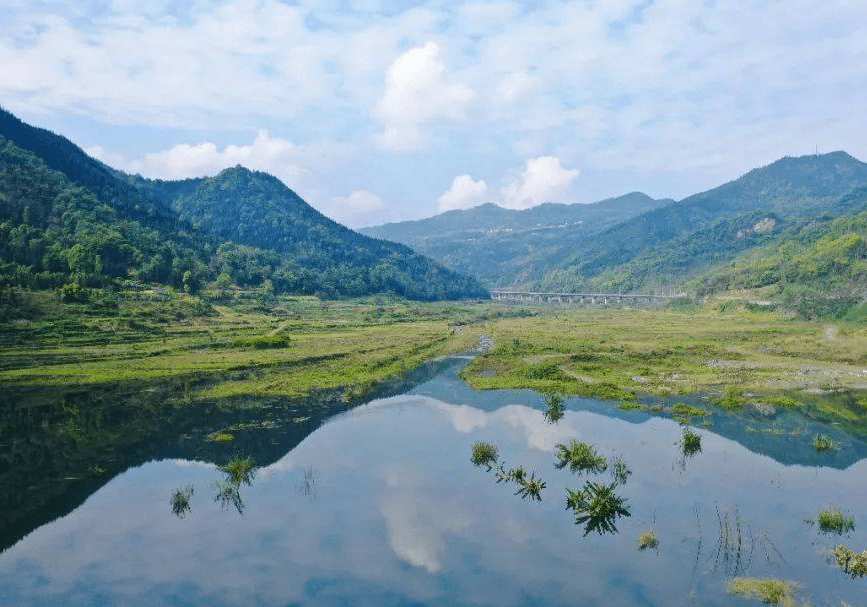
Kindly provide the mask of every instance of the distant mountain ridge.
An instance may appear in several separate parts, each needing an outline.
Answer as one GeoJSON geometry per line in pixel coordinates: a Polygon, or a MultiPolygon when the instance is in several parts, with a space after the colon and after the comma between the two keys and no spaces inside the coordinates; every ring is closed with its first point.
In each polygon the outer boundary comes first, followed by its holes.
{"type": "Polygon", "coordinates": [[[363,234],[402,242],[449,265],[476,276],[492,285],[506,286],[519,280],[536,280],[542,277],[545,264],[594,234],[629,218],[673,202],[668,199],[656,200],[642,193],[634,192],[623,196],[588,204],[545,203],[526,210],[510,210],[488,203],[465,210],[449,211],[427,219],[387,224],[360,230],[363,234]]]}
{"type": "Polygon", "coordinates": [[[218,278],[243,286],[266,288],[267,292],[316,293],[332,296],[391,293],[422,300],[487,296],[487,290],[477,281],[445,267],[403,245],[366,237],[324,217],[273,176],[237,167],[225,170],[215,177],[174,181],[150,180],[116,171],[96,160],[62,136],[28,125],[0,108],[0,286],[64,287],[69,297],[82,297],[83,289],[108,287],[128,279],[168,284],[190,291],[218,278]]]}
{"type": "Polygon", "coordinates": [[[564,291],[601,288],[630,291],[684,283],[752,249],[773,242],[815,218],[831,219],[859,212],[862,198],[852,193],[867,183],[867,165],[842,151],[825,154],[783,158],[722,185],[677,201],[656,200],[638,192],[588,205],[545,204],[523,211],[511,211],[489,204],[462,211],[451,211],[426,219],[366,228],[362,232],[403,242],[453,267],[481,278],[492,285],[564,291]],[[754,230],[755,225],[764,220],[769,229],[754,230]]]}

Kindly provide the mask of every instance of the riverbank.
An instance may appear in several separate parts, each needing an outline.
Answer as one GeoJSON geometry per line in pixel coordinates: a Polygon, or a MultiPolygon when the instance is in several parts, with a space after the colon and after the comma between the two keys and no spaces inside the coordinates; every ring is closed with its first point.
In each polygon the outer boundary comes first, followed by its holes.
{"type": "Polygon", "coordinates": [[[525,388],[618,401],[640,408],[643,402],[674,403],[686,397],[698,398],[711,406],[730,408],[752,407],[769,414],[779,407],[795,407],[859,429],[860,434],[867,433],[867,329],[861,326],[799,321],[772,314],[741,310],[718,312],[709,307],[684,313],[669,309],[549,308],[535,316],[483,323],[478,329],[491,336],[496,347],[475,360],[465,370],[462,377],[477,389],[525,388]]]}

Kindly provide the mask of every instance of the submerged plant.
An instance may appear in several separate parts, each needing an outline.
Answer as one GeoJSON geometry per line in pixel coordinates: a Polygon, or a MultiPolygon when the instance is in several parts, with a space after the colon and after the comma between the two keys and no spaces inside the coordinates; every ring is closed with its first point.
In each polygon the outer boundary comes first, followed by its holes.
{"type": "Polygon", "coordinates": [[[681,444],[682,452],[684,456],[689,457],[694,455],[702,450],[701,443],[701,436],[690,428],[688,427],[684,429],[681,444]]]}
{"type": "Polygon", "coordinates": [[[853,578],[867,576],[867,550],[861,553],[856,552],[844,545],[838,545],[833,550],[833,554],[838,564],[842,570],[853,578]]]}
{"type": "Polygon", "coordinates": [[[183,518],[191,511],[190,500],[194,491],[192,484],[185,487],[176,489],[173,493],[170,501],[173,514],[179,518],[183,518]]]}
{"type": "Polygon", "coordinates": [[[587,481],[581,491],[574,491],[567,488],[567,508],[574,511],[576,524],[585,524],[584,535],[594,531],[600,534],[618,532],[614,521],[621,516],[631,516],[624,498],[616,494],[616,487],[613,483],[609,485],[587,481]]]}
{"type": "Polygon", "coordinates": [[[632,472],[622,458],[616,457],[612,465],[612,476],[615,484],[624,485],[628,477],[632,472]]]}
{"type": "Polygon", "coordinates": [[[649,548],[654,549],[658,547],[659,543],[658,537],[654,531],[644,531],[639,534],[638,543],[639,550],[645,550],[649,548]]]}
{"type": "Polygon", "coordinates": [[[586,471],[598,473],[604,472],[607,468],[607,463],[604,457],[597,453],[589,443],[576,441],[573,438],[568,445],[557,444],[555,448],[558,461],[555,468],[562,469],[568,465],[572,472],[586,471]]]}
{"type": "Polygon", "coordinates": [[[840,535],[854,530],[855,526],[854,518],[850,516],[846,516],[837,508],[833,508],[828,510],[822,510],[817,518],[817,523],[820,530],[825,533],[834,533],[840,535]]]}
{"type": "Polygon", "coordinates": [[[817,452],[824,452],[829,451],[835,448],[836,444],[831,438],[826,435],[820,434],[814,438],[813,443],[814,447],[817,452]]]}
{"type": "Polygon", "coordinates": [[[478,442],[472,445],[471,452],[471,461],[476,467],[485,466],[489,472],[498,459],[498,448],[493,444],[485,442],[478,442]]]}
{"type": "Polygon", "coordinates": [[[548,423],[557,423],[565,415],[564,395],[554,391],[551,391],[543,393],[543,398],[548,408],[544,413],[545,418],[548,423]]]}
{"type": "Polygon", "coordinates": [[[749,598],[757,598],[768,604],[786,607],[794,607],[794,592],[798,585],[793,582],[770,578],[764,579],[739,577],[731,580],[728,587],[728,593],[749,598]]]}

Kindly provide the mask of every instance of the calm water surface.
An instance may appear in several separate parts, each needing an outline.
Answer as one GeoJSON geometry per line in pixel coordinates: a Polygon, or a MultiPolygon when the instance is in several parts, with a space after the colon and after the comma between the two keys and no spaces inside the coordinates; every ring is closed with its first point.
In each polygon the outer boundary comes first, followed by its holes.
{"type": "Polygon", "coordinates": [[[839,436],[840,449],[831,455],[817,455],[810,442],[816,431],[835,432],[788,412],[772,419],[715,417],[711,427],[700,429],[703,451],[685,459],[678,446],[682,428],[671,419],[613,410],[611,404],[572,398],[560,423],[547,423],[539,397],[530,391],[474,392],[456,377],[457,360],[435,377],[398,396],[381,399],[331,417],[279,459],[257,470],[251,485],[239,488],[244,512],[215,500],[221,473],[212,462],[170,459],[149,462],[116,475],[71,512],[32,531],[0,555],[0,605],[238,605],[597,605],[601,606],[746,605],[760,603],[726,595],[726,582],[734,576],[778,577],[799,582],[799,596],[817,605],[867,605],[867,579],[852,580],[828,561],[827,550],[840,542],[867,549],[867,446],[861,439],[839,436]],[[633,471],[620,491],[628,500],[632,516],[617,520],[618,534],[585,535],[565,506],[565,488],[580,489],[586,476],[555,468],[554,446],[572,438],[592,442],[605,457],[621,456],[633,471]],[[546,480],[541,502],[521,499],[510,485],[496,484],[492,474],[469,463],[470,446],[480,440],[494,442],[507,465],[521,465],[546,480]],[[804,520],[835,504],[854,515],[858,527],[846,537],[824,535],[804,520]],[[186,517],[174,516],[169,502],[174,489],[189,485],[194,489],[186,517]],[[638,551],[637,536],[643,530],[654,530],[660,539],[658,549],[638,551]]]}

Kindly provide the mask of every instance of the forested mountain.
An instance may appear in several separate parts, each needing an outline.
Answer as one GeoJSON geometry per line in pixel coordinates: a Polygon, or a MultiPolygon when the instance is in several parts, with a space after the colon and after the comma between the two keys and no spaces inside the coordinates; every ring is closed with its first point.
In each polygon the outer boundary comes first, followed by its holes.
{"type": "MultiPolygon", "coordinates": [[[[649,284],[638,276],[630,274],[632,268],[654,266],[660,255],[676,254],[686,246],[699,249],[712,246],[707,239],[711,233],[725,231],[726,224],[733,228],[735,234],[746,227],[740,223],[751,221],[753,213],[766,214],[778,221],[788,218],[795,220],[827,215],[834,216],[851,212],[853,202],[845,197],[854,188],[867,184],[867,165],[843,152],[782,159],[716,188],[649,212],[610,228],[573,250],[570,258],[552,267],[541,284],[549,288],[576,289],[592,285],[595,277],[602,275],[623,274],[620,282],[623,289],[638,288],[649,284]],[[629,267],[623,266],[633,260],[637,262],[629,267]],[[727,220],[715,226],[719,220],[727,220]]],[[[668,283],[697,272],[709,261],[719,261],[702,253],[698,256],[683,256],[687,271],[678,275],[655,274],[668,283]]],[[[608,280],[608,284],[617,284],[617,280],[608,280]]]]}
{"type": "MultiPolygon", "coordinates": [[[[759,289],[769,298],[807,317],[838,316],[867,300],[867,186],[855,190],[846,196],[842,206],[859,212],[832,218],[827,214],[804,220],[784,230],[767,244],[745,251],[729,263],[718,265],[696,278],[689,286],[699,295],[721,292],[736,289],[759,289]]],[[[863,308],[856,316],[864,317],[863,308]]]]}
{"type": "Polygon", "coordinates": [[[644,194],[635,192],[626,195],[590,204],[563,204],[547,203],[522,211],[511,210],[489,203],[466,210],[449,211],[427,219],[395,223],[360,229],[365,234],[402,242],[450,266],[498,286],[532,282],[541,278],[549,268],[576,246],[602,231],[623,221],[672,202],[668,200],[655,200],[644,194]]]}
{"type": "Polygon", "coordinates": [[[208,180],[158,181],[125,175],[98,162],[63,137],[26,124],[0,109],[0,286],[24,286],[30,288],[62,288],[65,297],[78,298],[89,288],[113,287],[129,279],[166,284],[192,291],[209,281],[267,287],[268,291],[334,295],[356,295],[386,291],[417,299],[431,299],[485,296],[487,292],[477,281],[447,269],[406,247],[360,235],[322,216],[274,177],[237,167],[208,180]]]}

